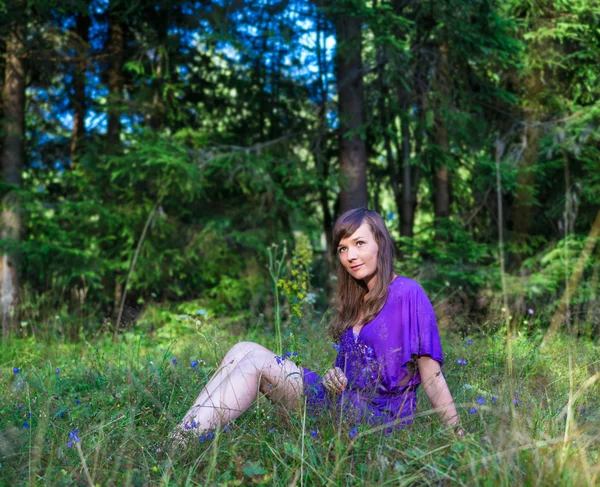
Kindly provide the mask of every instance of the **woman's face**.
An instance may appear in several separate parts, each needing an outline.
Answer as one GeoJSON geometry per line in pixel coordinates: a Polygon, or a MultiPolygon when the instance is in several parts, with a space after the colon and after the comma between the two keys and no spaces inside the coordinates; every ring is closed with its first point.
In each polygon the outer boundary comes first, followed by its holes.
{"type": "Polygon", "coordinates": [[[378,247],[374,236],[368,223],[362,223],[360,227],[350,236],[341,240],[338,245],[337,251],[341,263],[351,275],[356,279],[363,279],[369,290],[374,286],[377,271],[378,247]]]}

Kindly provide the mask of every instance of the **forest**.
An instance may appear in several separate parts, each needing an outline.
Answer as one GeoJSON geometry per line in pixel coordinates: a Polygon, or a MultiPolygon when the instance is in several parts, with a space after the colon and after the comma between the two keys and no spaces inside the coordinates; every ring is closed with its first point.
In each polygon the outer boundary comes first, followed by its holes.
{"type": "Polygon", "coordinates": [[[600,244],[600,2],[596,0],[57,0],[0,0],[0,321],[0,484],[41,485],[597,485],[600,480],[600,244]],[[259,342],[283,357],[293,352],[297,364],[325,371],[335,356],[334,344],[325,331],[334,307],[338,260],[331,241],[334,222],[346,210],[367,206],[383,216],[396,246],[396,273],[418,280],[433,301],[447,361],[444,369],[467,435],[459,442],[424,405],[412,428],[389,438],[367,429],[347,432],[341,421],[293,415],[282,421],[272,403],[260,401],[227,431],[222,430],[168,461],[150,446],[166,436],[232,344],[242,340],[259,342]]]}

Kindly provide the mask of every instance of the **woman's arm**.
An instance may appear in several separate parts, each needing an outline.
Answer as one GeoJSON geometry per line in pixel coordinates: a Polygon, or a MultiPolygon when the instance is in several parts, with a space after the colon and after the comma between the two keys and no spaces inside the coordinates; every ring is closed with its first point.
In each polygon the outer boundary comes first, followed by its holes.
{"type": "MultiPolygon", "coordinates": [[[[417,362],[422,384],[427,395],[433,407],[437,411],[440,418],[447,426],[452,427],[460,425],[460,419],[456,410],[453,399],[441,370],[439,362],[429,356],[422,356],[417,358],[417,362]]],[[[457,432],[458,436],[463,436],[463,432],[460,428],[457,432]]]]}

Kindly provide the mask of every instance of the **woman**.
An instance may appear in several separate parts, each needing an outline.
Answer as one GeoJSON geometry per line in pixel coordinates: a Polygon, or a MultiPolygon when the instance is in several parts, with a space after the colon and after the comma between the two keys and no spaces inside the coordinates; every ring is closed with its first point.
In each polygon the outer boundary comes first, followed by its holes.
{"type": "Polygon", "coordinates": [[[273,401],[287,409],[297,409],[303,402],[304,394],[308,408],[315,410],[333,406],[342,410],[350,421],[403,427],[411,422],[416,404],[416,391],[421,382],[433,407],[447,426],[459,426],[459,420],[453,400],[441,371],[443,357],[433,307],[420,285],[408,278],[395,275],[393,271],[394,246],[384,222],[376,212],[361,208],[347,211],[337,220],[333,230],[333,246],[339,258],[337,300],[337,313],[329,332],[340,345],[334,367],[321,378],[309,369],[301,369],[289,360],[282,360],[271,351],[256,343],[242,342],[233,346],[224,357],[218,370],[202,391],[179,425],[176,438],[181,440],[186,430],[206,431],[235,419],[253,403],[260,391],[273,401]]]}

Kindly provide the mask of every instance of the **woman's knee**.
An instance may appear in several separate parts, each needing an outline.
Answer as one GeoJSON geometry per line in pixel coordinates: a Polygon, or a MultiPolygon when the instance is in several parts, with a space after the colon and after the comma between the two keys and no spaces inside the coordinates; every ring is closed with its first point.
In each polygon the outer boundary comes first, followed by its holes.
{"type": "Polygon", "coordinates": [[[222,361],[221,365],[224,366],[238,362],[249,354],[254,353],[254,352],[263,348],[262,346],[254,342],[242,341],[244,342],[239,342],[233,345],[226,354],[222,361]]]}

